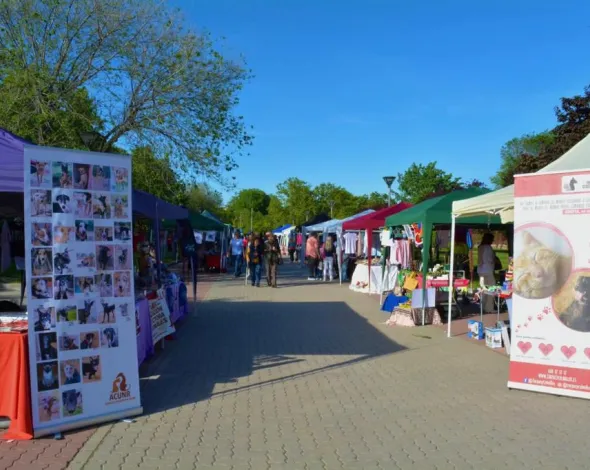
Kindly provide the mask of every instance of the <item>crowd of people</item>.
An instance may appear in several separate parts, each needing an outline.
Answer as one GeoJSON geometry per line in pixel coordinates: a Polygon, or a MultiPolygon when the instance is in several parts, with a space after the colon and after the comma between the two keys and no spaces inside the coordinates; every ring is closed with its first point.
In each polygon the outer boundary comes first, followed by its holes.
{"type": "Polygon", "coordinates": [[[277,277],[278,265],[282,264],[282,259],[279,242],[275,235],[270,232],[263,235],[253,233],[246,237],[242,237],[240,233],[236,232],[231,242],[230,249],[227,256],[231,258],[231,263],[234,269],[234,276],[237,278],[241,276],[243,267],[245,263],[250,273],[251,285],[256,287],[260,287],[263,269],[266,275],[267,286],[277,288],[277,277]]]}

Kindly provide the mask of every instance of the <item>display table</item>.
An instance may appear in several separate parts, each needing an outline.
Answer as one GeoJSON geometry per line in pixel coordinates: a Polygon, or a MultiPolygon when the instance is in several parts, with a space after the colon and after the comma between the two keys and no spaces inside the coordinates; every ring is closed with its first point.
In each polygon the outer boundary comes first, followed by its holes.
{"type": "Polygon", "coordinates": [[[144,298],[136,300],[136,317],[137,341],[138,365],[140,365],[148,358],[154,354],[154,346],[152,340],[152,327],[148,299],[144,298]]]}
{"type": "Polygon", "coordinates": [[[214,254],[212,255],[205,255],[205,265],[208,271],[221,271],[221,258],[220,254],[214,254]]]}
{"type": "Polygon", "coordinates": [[[364,264],[357,264],[353,273],[350,285],[350,289],[356,292],[375,294],[379,294],[385,291],[392,291],[397,283],[398,271],[396,267],[390,267],[390,269],[386,270],[387,274],[385,278],[383,278],[383,271],[381,265],[371,265],[369,273],[369,266],[364,264]]]}
{"type": "Polygon", "coordinates": [[[479,293],[480,297],[480,321],[484,322],[483,321],[483,296],[489,296],[494,297],[497,305],[497,323],[500,319],[501,307],[501,300],[507,300],[512,298],[512,291],[501,291],[497,290],[491,291],[486,289],[482,289],[479,293]]]}
{"type": "Polygon", "coordinates": [[[0,416],[5,416],[11,419],[10,426],[4,434],[0,434],[0,438],[4,439],[27,440],[33,438],[33,430],[31,410],[31,397],[28,366],[29,359],[28,354],[28,334],[24,332],[0,332],[0,416]]]}

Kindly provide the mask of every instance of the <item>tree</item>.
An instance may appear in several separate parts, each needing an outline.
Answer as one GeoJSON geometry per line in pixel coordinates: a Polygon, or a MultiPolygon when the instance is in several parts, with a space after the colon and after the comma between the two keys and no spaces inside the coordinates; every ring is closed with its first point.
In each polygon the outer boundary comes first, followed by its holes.
{"type": "Polygon", "coordinates": [[[42,73],[36,73],[25,70],[15,70],[6,74],[0,82],[0,126],[25,139],[38,145],[62,147],[74,149],[88,149],[81,138],[83,134],[97,128],[101,128],[102,124],[98,116],[94,102],[85,89],[74,89],[66,93],[52,93],[48,77],[42,73]]]}
{"type": "Polygon", "coordinates": [[[268,224],[267,217],[270,200],[270,196],[263,191],[258,189],[253,188],[251,189],[244,189],[238,192],[235,196],[231,198],[227,205],[228,214],[231,218],[233,225],[242,228],[249,230],[252,219],[254,231],[259,231],[265,229],[268,224]]]}
{"type": "Polygon", "coordinates": [[[213,188],[207,183],[199,183],[187,189],[187,207],[196,212],[201,212],[206,210],[214,214],[218,215],[222,212],[223,198],[221,193],[213,188]]]}
{"type": "Polygon", "coordinates": [[[133,150],[132,155],[132,182],[134,188],[147,192],[173,204],[184,205],[187,203],[186,190],[184,183],[178,180],[168,158],[158,158],[150,147],[138,147],[133,150]]]}
{"type": "Polygon", "coordinates": [[[526,134],[520,137],[514,138],[504,144],[500,152],[501,156],[501,165],[499,170],[491,179],[492,183],[499,188],[507,186],[514,183],[514,175],[519,165],[525,158],[527,162],[532,158],[536,158],[550,145],[554,142],[555,136],[552,132],[547,131],[536,134],[526,134]]]}
{"type": "MultiPolygon", "coordinates": [[[[158,0],[3,0],[0,5],[0,83],[4,84],[22,77],[35,86],[21,99],[24,105],[13,120],[23,120],[33,111],[39,114],[60,110],[66,113],[77,111],[71,97],[86,88],[95,102],[100,123],[92,122],[94,130],[102,133],[99,151],[106,151],[122,140],[130,145],[147,144],[159,155],[168,155],[174,167],[187,182],[195,179],[199,173],[222,181],[222,172],[235,169],[234,153],[243,153],[252,141],[241,116],[235,114],[239,92],[250,76],[242,60],[234,61],[223,57],[209,34],[195,32],[187,28],[181,15],[158,0]]],[[[37,142],[45,142],[53,131],[52,126],[39,126],[37,142]]]]}
{"type": "MultiPolygon", "coordinates": [[[[367,209],[371,209],[378,210],[387,207],[388,200],[388,196],[389,195],[377,192],[373,192],[367,195],[362,195],[357,197],[357,206],[356,213],[367,209]]],[[[393,195],[392,196],[392,205],[395,203],[393,195]]]]}
{"type": "Polygon", "coordinates": [[[452,191],[456,189],[460,188],[461,180],[446,172],[436,167],[436,162],[431,162],[426,165],[413,163],[404,173],[398,173],[397,179],[398,189],[396,196],[398,200],[414,203],[418,203],[426,199],[435,193],[440,194],[452,191]]]}
{"type": "Polygon", "coordinates": [[[293,222],[288,219],[285,210],[279,198],[275,195],[270,195],[270,202],[269,200],[267,219],[268,223],[273,229],[280,226],[293,222]]]}
{"type": "Polygon", "coordinates": [[[277,192],[276,194],[284,208],[289,221],[292,221],[295,225],[299,225],[305,222],[307,218],[318,214],[319,212],[315,206],[314,201],[313,193],[310,185],[303,180],[293,177],[277,185],[277,192]]]}
{"type": "Polygon", "coordinates": [[[313,188],[313,194],[315,202],[314,207],[314,213],[325,213],[330,215],[334,218],[344,218],[356,213],[357,203],[355,196],[341,186],[337,186],[331,183],[322,183],[313,188]]]}

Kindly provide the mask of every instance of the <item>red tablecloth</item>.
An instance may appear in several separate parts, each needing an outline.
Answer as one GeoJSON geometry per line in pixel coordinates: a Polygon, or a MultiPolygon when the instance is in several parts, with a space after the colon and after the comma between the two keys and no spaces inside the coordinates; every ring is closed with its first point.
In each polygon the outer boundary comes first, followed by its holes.
{"type": "Polygon", "coordinates": [[[28,365],[28,333],[2,332],[0,336],[0,416],[10,417],[11,423],[8,429],[0,438],[5,439],[27,440],[33,438],[33,430],[31,410],[31,398],[28,365]]]}
{"type": "Polygon", "coordinates": [[[221,255],[218,254],[214,255],[206,255],[205,258],[205,263],[208,269],[220,270],[221,268],[221,261],[220,256],[221,255]]]}
{"type": "MultiPolygon", "coordinates": [[[[449,279],[427,279],[427,287],[440,288],[449,288],[449,279]]],[[[455,278],[453,281],[454,288],[461,288],[466,287],[470,284],[468,279],[459,279],[455,278]]],[[[422,288],[422,276],[418,276],[417,279],[419,288],[422,288]]]]}

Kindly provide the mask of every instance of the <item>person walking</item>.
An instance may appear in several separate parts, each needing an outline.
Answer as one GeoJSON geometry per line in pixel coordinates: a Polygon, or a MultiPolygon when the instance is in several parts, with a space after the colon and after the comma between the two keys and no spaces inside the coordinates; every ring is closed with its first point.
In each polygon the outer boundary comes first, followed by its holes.
{"type": "Polygon", "coordinates": [[[248,245],[247,254],[247,260],[249,268],[251,275],[252,282],[252,286],[260,287],[261,274],[262,268],[262,264],[264,253],[263,247],[261,243],[261,239],[258,237],[253,237],[253,241],[248,245]]]}
{"type": "Polygon", "coordinates": [[[296,235],[294,231],[293,231],[289,234],[288,245],[288,251],[291,263],[295,263],[295,258],[297,246],[296,239],[296,235]]]}
{"type": "MultiPolygon", "coordinates": [[[[478,274],[480,278],[480,283],[488,287],[494,286],[496,282],[494,273],[495,267],[495,254],[491,246],[494,240],[494,235],[490,232],[484,234],[481,242],[478,248],[478,274]]],[[[490,295],[482,295],[480,300],[483,304],[483,309],[484,313],[489,313],[494,311],[494,297],[490,295]]]]}
{"type": "Polygon", "coordinates": [[[228,253],[228,259],[231,255],[231,261],[234,267],[234,275],[236,278],[240,277],[242,268],[242,264],[244,256],[244,246],[243,241],[240,236],[240,233],[236,231],[234,237],[230,243],[230,250],[228,253]]]}
{"type": "Polygon", "coordinates": [[[270,234],[265,244],[265,263],[267,270],[266,274],[267,276],[267,282],[270,287],[275,288],[277,287],[277,275],[278,265],[281,264],[282,259],[281,258],[280,247],[276,238],[273,234],[270,234]]]}
{"type": "Polygon", "coordinates": [[[333,281],[334,275],[333,269],[334,263],[334,258],[336,255],[336,248],[334,244],[331,236],[327,236],[325,242],[323,246],[323,279],[324,283],[329,277],[329,281],[333,281]]]}
{"type": "Polygon", "coordinates": [[[308,280],[312,281],[317,279],[317,269],[319,264],[320,258],[319,244],[317,236],[317,233],[313,232],[307,240],[306,245],[306,261],[308,265],[309,273],[308,280]]]}

